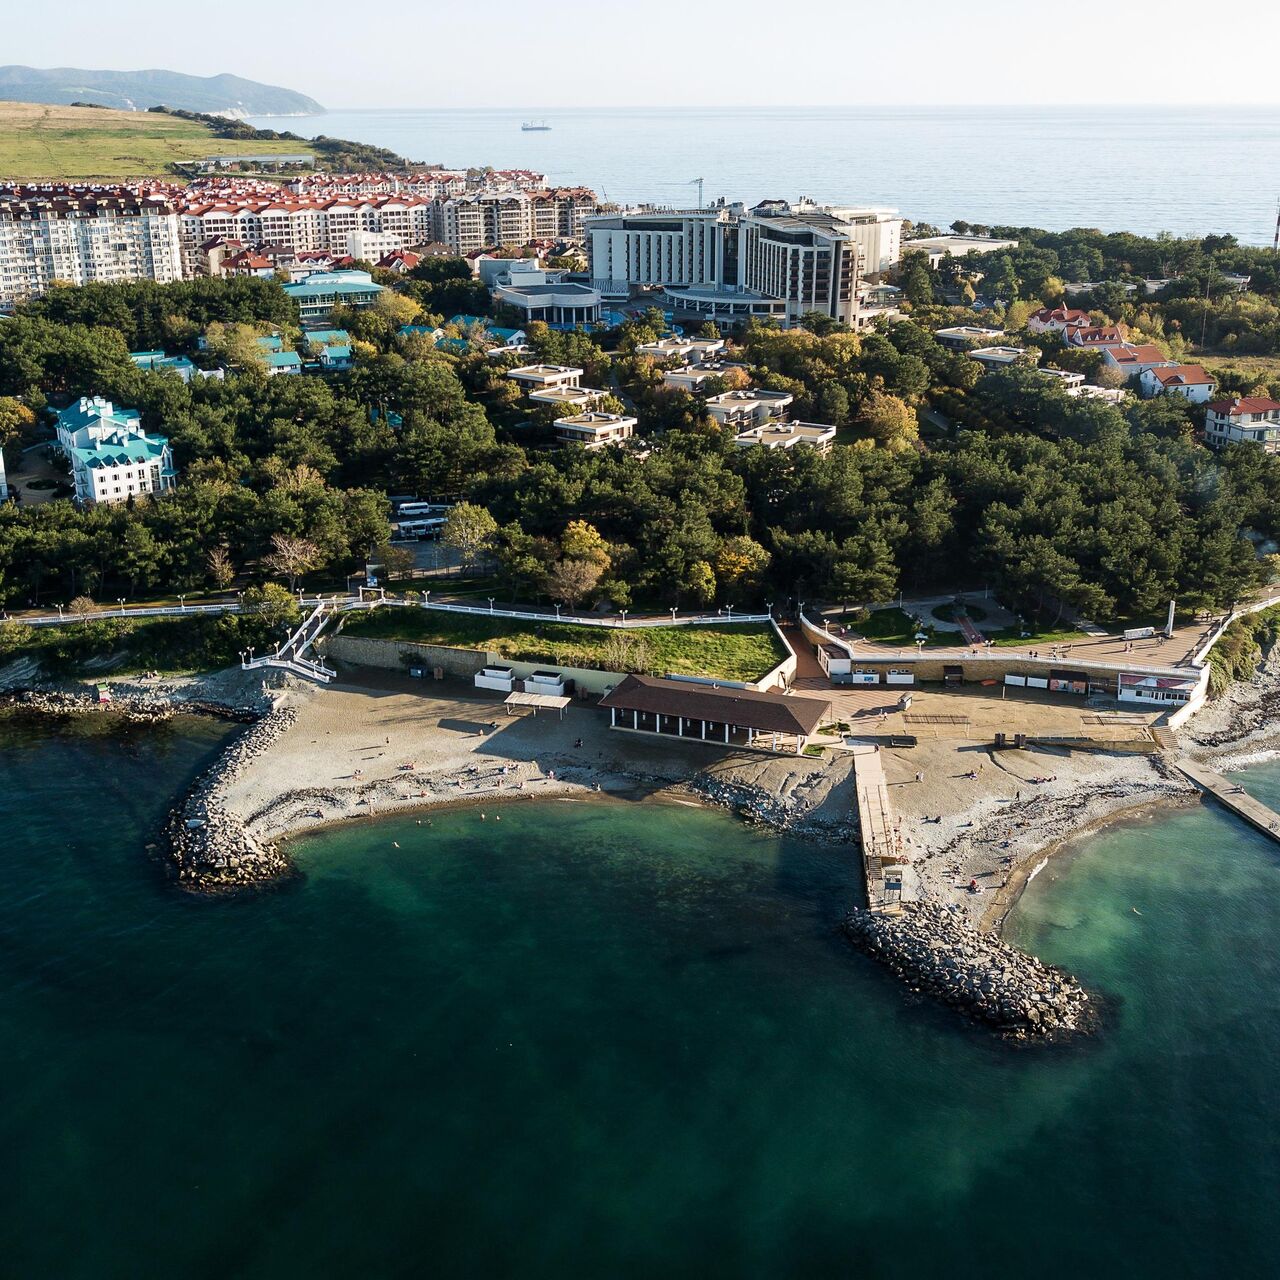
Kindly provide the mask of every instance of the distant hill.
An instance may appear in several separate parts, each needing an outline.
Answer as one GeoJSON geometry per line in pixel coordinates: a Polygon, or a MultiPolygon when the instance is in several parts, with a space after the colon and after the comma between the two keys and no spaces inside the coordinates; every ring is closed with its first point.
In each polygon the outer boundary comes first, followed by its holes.
{"type": "Polygon", "coordinates": [[[0,99],[49,104],[93,104],[125,110],[143,110],[159,105],[202,113],[240,117],[250,115],[317,115],[325,109],[312,98],[294,91],[228,75],[198,77],[166,70],[115,71],[66,68],[40,69],[18,65],[0,66],[0,99]]]}

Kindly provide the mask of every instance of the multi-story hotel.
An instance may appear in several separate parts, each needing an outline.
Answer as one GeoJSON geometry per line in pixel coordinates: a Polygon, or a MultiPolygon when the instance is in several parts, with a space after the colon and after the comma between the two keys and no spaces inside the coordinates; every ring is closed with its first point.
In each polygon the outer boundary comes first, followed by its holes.
{"type": "Polygon", "coordinates": [[[0,196],[0,306],[8,306],[46,291],[54,280],[75,284],[143,279],[167,282],[182,278],[183,272],[178,216],[175,205],[164,196],[141,193],[124,188],[60,193],[31,188],[14,188],[0,196]]]}
{"type": "Polygon", "coordinates": [[[876,272],[896,261],[902,220],[887,210],[834,210],[805,200],[794,205],[770,200],[747,212],[742,206],[720,204],[708,209],[677,212],[641,212],[587,218],[586,227],[593,285],[607,296],[626,296],[634,288],[661,287],[668,306],[703,318],[734,322],[750,316],[795,320],[808,311],[819,311],[852,326],[857,321],[859,281],[868,260],[876,272]]]}

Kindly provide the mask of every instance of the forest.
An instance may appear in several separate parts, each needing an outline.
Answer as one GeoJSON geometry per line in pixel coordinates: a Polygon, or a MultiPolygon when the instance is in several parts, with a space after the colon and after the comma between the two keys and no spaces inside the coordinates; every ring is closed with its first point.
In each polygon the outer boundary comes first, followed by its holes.
{"type": "MultiPolygon", "coordinates": [[[[271,378],[241,352],[234,335],[300,331],[294,306],[273,281],[239,279],[57,288],[0,323],[0,430],[12,474],[22,450],[50,437],[51,410],[94,393],[141,411],[145,426],[171,438],[181,481],[171,496],[79,511],[68,501],[0,507],[0,600],[10,608],[87,597],[139,598],[279,579],[290,586],[340,582],[386,550],[390,493],[459,502],[452,538],[495,572],[508,597],[623,608],[787,603],[798,598],[854,603],[892,599],[898,592],[989,587],[1027,617],[1053,620],[1066,607],[1102,620],[1158,617],[1171,597],[1188,606],[1225,606],[1273,576],[1280,529],[1280,459],[1240,446],[1215,455],[1195,439],[1196,412],[1179,399],[1075,400],[1029,368],[990,372],[936,342],[931,329],[962,314],[944,303],[945,272],[928,272],[930,293],[904,318],[865,333],[752,326],[739,335],[721,386],[755,384],[792,392],[794,417],[839,427],[832,451],[739,449],[692,395],[663,385],[661,364],[635,353],[663,327],[656,312],[597,335],[527,326],[538,359],[575,365],[640,418],[643,448],[598,450],[551,447],[550,411],[533,412],[504,373],[518,357],[489,358],[473,332],[447,350],[401,325],[440,326],[462,300],[473,314],[488,306],[454,263],[406,278],[377,310],[334,316],[355,337],[355,367],[344,374],[271,378]],[[145,347],[229,364],[227,378],[183,382],[171,373],[138,371],[127,353],[145,347]]],[[[1062,270],[1061,244],[1049,259],[1010,256],[1018,297],[995,305],[1012,322],[1016,305],[1054,293],[1039,271],[1062,270]]],[[[1129,317],[1136,329],[1159,320],[1169,329],[1188,299],[1169,298],[1129,317]]],[[[1266,303],[1210,294],[1215,308],[1266,303]]],[[[1122,261],[1146,269],[1160,262],[1131,250],[1122,261]]],[[[1105,273],[1122,249],[1096,247],[1105,273]]]]}

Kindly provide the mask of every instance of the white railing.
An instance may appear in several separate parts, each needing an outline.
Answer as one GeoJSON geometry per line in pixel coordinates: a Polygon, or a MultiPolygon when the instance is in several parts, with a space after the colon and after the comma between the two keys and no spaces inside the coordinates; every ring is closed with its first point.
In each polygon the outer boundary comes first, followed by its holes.
{"type": "Polygon", "coordinates": [[[209,604],[196,604],[181,606],[158,606],[122,607],[114,609],[99,609],[85,613],[72,613],[66,610],[61,614],[32,617],[17,617],[9,620],[33,626],[68,624],[112,618],[179,616],[194,614],[234,613],[243,611],[241,604],[235,601],[209,604]]]}
{"type": "Polygon", "coordinates": [[[615,617],[589,617],[572,614],[464,605],[430,601],[421,602],[411,601],[376,600],[348,606],[370,608],[380,605],[409,605],[420,608],[477,616],[544,622],[615,629],[724,625],[731,623],[762,624],[772,622],[772,613],[758,614],[735,613],[730,610],[710,614],[658,616],[647,615],[636,618],[628,618],[621,614],[615,617]]]}

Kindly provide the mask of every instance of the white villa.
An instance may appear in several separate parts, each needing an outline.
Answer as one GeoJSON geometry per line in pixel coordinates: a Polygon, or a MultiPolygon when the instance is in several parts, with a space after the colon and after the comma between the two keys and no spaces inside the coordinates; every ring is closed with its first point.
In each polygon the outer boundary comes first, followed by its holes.
{"type": "Polygon", "coordinates": [[[723,392],[706,400],[706,409],[713,419],[722,426],[732,426],[740,429],[782,420],[787,409],[793,401],[793,396],[787,392],[759,389],[723,392]]]}
{"type": "Polygon", "coordinates": [[[1154,396],[1163,393],[1177,394],[1191,403],[1201,404],[1208,402],[1216,386],[1215,380],[1199,365],[1175,365],[1171,367],[1159,367],[1144,369],[1139,376],[1139,385],[1145,394],[1154,396]]]}
{"type": "Polygon", "coordinates": [[[633,436],[637,421],[636,417],[603,412],[589,411],[560,418],[555,421],[558,442],[565,444],[581,444],[588,449],[597,449],[629,439],[633,436]]]}
{"type": "Polygon", "coordinates": [[[762,447],[768,449],[787,449],[799,445],[807,445],[816,449],[821,453],[828,453],[835,439],[837,430],[834,425],[800,422],[777,422],[754,426],[738,433],[734,438],[734,444],[739,448],[762,447]]]}
{"type": "Polygon", "coordinates": [[[117,408],[101,397],[85,398],[58,414],[57,442],[70,461],[76,501],[84,505],[127,501],[130,497],[156,494],[172,490],[177,479],[168,438],[144,432],[137,411],[117,408]]]}
{"type": "Polygon", "coordinates": [[[1264,397],[1235,397],[1206,403],[1205,440],[1210,447],[1220,448],[1233,443],[1249,443],[1269,453],[1280,453],[1280,402],[1264,397]]]}
{"type": "Polygon", "coordinates": [[[507,372],[507,376],[521,385],[522,389],[528,392],[557,387],[577,387],[583,374],[583,369],[573,367],[549,365],[531,365],[518,367],[507,372]]]}

